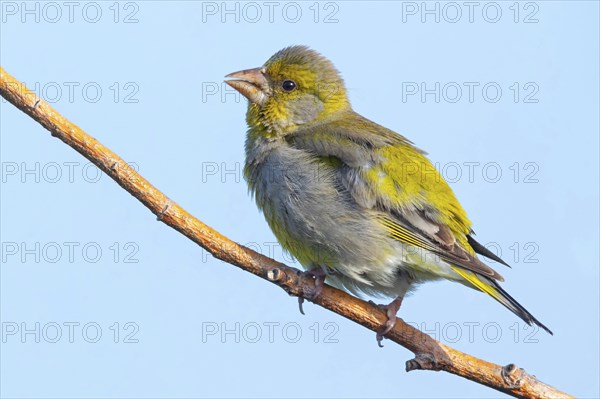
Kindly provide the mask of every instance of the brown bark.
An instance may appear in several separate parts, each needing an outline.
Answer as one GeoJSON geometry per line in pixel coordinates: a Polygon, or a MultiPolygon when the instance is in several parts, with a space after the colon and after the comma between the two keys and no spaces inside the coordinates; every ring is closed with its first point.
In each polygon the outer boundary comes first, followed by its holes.
{"type": "MultiPolygon", "coordinates": [[[[239,267],[279,286],[291,295],[302,296],[314,287],[314,280],[301,272],[251,250],[232,241],[198,220],[147,181],[116,154],[62,116],[53,108],[0,67],[0,95],[32,118],[57,137],[96,165],[155,214],[159,220],[181,233],[205,249],[217,258],[239,267]]],[[[573,398],[568,395],[540,381],[520,368],[512,364],[503,367],[468,355],[443,344],[398,319],[395,327],[385,336],[415,353],[415,358],[406,362],[406,370],[442,370],[487,386],[518,398],[573,398]]],[[[376,306],[326,285],[314,302],[375,332],[386,320],[386,314],[376,306]]]]}

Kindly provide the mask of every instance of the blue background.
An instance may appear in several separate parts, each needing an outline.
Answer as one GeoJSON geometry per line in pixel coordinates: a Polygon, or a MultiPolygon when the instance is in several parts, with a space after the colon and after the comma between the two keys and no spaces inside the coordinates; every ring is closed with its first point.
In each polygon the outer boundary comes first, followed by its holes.
{"type": "MultiPolygon", "coordinates": [[[[356,111],[410,138],[437,162],[472,219],[478,239],[501,253],[514,269],[491,263],[507,278],[504,287],[556,333],[553,337],[529,327],[488,297],[447,281],[426,285],[404,302],[400,316],[458,349],[498,364],[516,363],[541,379],[578,397],[598,397],[599,351],[599,243],[598,2],[561,1],[478,3],[469,22],[469,9],[461,3],[426,3],[440,15],[422,14],[422,2],[277,2],[271,18],[265,3],[178,2],[78,3],[70,20],[68,6],[13,2],[2,2],[1,66],[52,101],[57,110],[134,165],[151,182],[198,218],[235,240],[297,267],[281,250],[248,194],[242,177],[245,101],[220,84],[225,73],[261,65],[274,51],[291,44],[307,44],[332,59],[345,78],[356,111]],[[438,95],[408,95],[409,88],[435,89],[439,81],[438,95]],[[462,97],[454,103],[456,86],[462,87],[462,97]],[[476,85],[471,102],[466,83],[476,85]]],[[[309,303],[301,316],[295,301],[278,288],[209,256],[205,251],[156,220],[150,212],[87,161],[4,100],[1,105],[2,218],[1,311],[2,328],[0,393],[4,397],[499,397],[500,393],[445,373],[403,372],[411,353],[389,341],[383,350],[376,347],[374,333],[309,303]]]]}

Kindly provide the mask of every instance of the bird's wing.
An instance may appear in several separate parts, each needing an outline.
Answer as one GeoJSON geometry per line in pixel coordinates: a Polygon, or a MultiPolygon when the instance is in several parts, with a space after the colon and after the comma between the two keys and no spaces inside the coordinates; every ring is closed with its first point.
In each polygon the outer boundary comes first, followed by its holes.
{"type": "Polygon", "coordinates": [[[511,266],[508,264],[497,255],[495,254],[483,245],[478,242],[473,238],[474,232],[470,231],[472,232],[467,236],[467,240],[469,244],[475,252],[481,255],[493,260],[506,266],[510,268],[511,266]]]}
{"type": "Polygon", "coordinates": [[[505,279],[496,271],[482,262],[473,254],[459,244],[454,236],[446,226],[424,221],[424,219],[414,215],[410,215],[413,220],[419,218],[417,223],[420,225],[424,223],[428,224],[429,233],[424,233],[422,230],[411,223],[401,222],[402,219],[406,220],[405,216],[390,216],[384,213],[380,216],[382,224],[386,227],[392,237],[400,241],[428,251],[439,256],[443,260],[452,265],[457,266],[470,271],[494,280],[503,281],[505,279]]]}
{"type": "Polygon", "coordinates": [[[304,129],[285,137],[291,146],[307,151],[331,164],[336,164],[339,171],[341,184],[358,204],[365,208],[380,211],[380,221],[392,237],[400,241],[431,252],[451,264],[494,280],[504,281],[501,275],[478,259],[468,237],[471,232],[470,222],[451,189],[424,154],[403,137],[352,112],[345,118],[304,129]]]}

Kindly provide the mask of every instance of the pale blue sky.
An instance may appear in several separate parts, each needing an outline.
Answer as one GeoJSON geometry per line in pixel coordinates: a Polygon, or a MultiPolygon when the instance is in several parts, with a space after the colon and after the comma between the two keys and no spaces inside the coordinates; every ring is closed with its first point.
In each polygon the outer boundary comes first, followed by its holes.
{"type": "MultiPolygon", "coordinates": [[[[471,8],[459,3],[429,2],[425,13],[422,2],[365,1],[248,3],[183,1],[49,3],[3,1],[1,5],[1,65],[51,101],[60,112],[137,167],[145,177],[197,217],[233,239],[290,264],[250,198],[242,178],[245,102],[220,84],[227,73],[260,65],[274,52],[290,44],[307,44],[329,57],[343,74],[355,110],[411,139],[437,163],[469,213],[479,240],[500,253],[514,268],[493,264],[506,278],[505,288],[556,334],[552,336],[527,328],[518,318],[486,296],[446,281],[424,286],[404,302],[400,316],[460,350],[499,364],[516,363],[543,380],[580,397],[599,397],[599,311],[599,158],[598,3],[594,1],[479,2],[471,8]]],[[[374,333],[313,305],[305,305],[306,317],[298,314],[296,301],[278,288],[217,260],[161,223],[139,203],[81,157],[11,105],[1,101],[1,120],[1,393],[2,397],[500,397],[500,393],[445,373],[403,372],[411,353],[391,342],[379,350],[374,333]]]]}

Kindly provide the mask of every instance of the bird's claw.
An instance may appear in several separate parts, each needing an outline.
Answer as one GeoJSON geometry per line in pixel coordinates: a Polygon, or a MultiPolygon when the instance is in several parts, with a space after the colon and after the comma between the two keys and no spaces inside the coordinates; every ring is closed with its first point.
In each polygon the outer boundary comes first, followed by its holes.
{"type": "Polygon", "coordinates": [[[314,279],[314,286],[307,289],[303,290],[302,296],[298,296],[299,309],[300,313],[304,316],[303,305],[306,298],[310,301],[313,301],[319,296],[323,289],[326,276],[326,273],[320,268],[316,268],[303,272],[302,274],[313,279],[314,279]]]}
{"type": "MultiPolygon", "coordinates": [[[[388,305],[384,305],[378,304],[377,306],[386,311],[387,319],[385,323],[381,326],[376,335],[376,339],[379,347],[383,347],[382,343],[384,336],[388,333],[394,328],[397,318],[396,314],[400,308],[403,298],[399,297],[395,299],[388,305]]],[[[368,302],[373,303],[372,300],[368,302]]]]}

